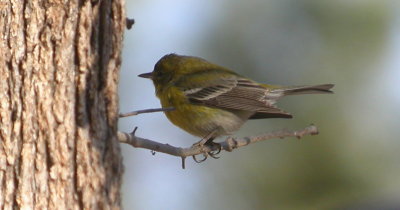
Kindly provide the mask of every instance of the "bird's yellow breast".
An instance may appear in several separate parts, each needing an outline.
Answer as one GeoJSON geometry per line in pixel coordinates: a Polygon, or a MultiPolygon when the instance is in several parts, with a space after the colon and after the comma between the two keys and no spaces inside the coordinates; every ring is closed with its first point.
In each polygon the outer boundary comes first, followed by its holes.
{"type": "Polygon", "coordinates": [[[239,129],[245,120],[242,116],[235,113],[217,108],[194,104],[189,101],[182,90],[181,90],[176,87],[169,87],[160,92],[157,93],[163,108],[174,107],[176,110],[164,112],[172,123],[195,136],[204,137],[216,130],[215,137],[229,134],[239,129]]]}

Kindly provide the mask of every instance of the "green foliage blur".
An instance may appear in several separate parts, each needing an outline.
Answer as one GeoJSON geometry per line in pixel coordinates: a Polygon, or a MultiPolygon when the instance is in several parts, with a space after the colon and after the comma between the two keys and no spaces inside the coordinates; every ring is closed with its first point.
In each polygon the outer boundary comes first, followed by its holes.
{"type": "MultiPolygon", "coordinates": [[[[294,119],[253,120],[247,123],[236,135],[245,136],[283,128],[290,129],[302,128],[312,123],[319,127],[320,135],[298,139],[274,140],[263,142],[240,149],[231,153],[223,152],[219,160],[209,160],[200,165],[192,164],[187,170],[196,170],[196,176],[180,178],[176,183],[187,179],[192,182],[201,183],[201,187],[189,191],[197,196],[183,197],[188,206],[162,209],[357,209],[365,207],[392,205],[400,208],[400,141],[400,115],[398,110],[400,103],[400,70],[394,71],[389,68],[393,37],[400,36],[395,31],[396,18],[400,20],[399,7],[394,1],[367,0],[335,1],[303,0],[227,1],[206,1],[210,8],[216,7],[210,22],[184,30],[202,31],[195,40],[184,42],[192,44],[180,52],[172,48],[165,51],[202,57],[210,61],[229,68],[243,75],[264,83],[284,85],[303,85],[335,83],[334,95],[312,95],[288,97],[279,102],[278,106],[294,115],[294,119]]],[[[121,100],[124,104],[124,88],[121,84],[121,100]]],[[[132,165],[125,159],[127,174],[132,165]]],[[[137,24],[143,21],[133,13],[137,24]]],[[[158,60],[165,52],[160,52],[153,61],[158,60]]],[[[124,199],[129,200],[130,191],[126,191],[124,199]]],[[[176,137],[165,134],[163,139],[171,139],[176,137]]],[[[134,37],[136,24],[129,33],[134,37]]],[[[132,148],[124,148],[124,152],[131,153],[132,148]]],[[[125,208],[129,210],[128,201],[124,201],[125,208]]],[[[207,15],[206,11],[192,15],[207,15]]],[[[136,48],[128,42],[125,47],[136,48]]],[[[151,71],[139,69],[135,73],[151,71]]],[[[132,184],[131,191],[139,190],[132,184]]],[[[176,174],[183,173],[176,167],[176,174]]],[[[136,7],[135,0],[129,6],[136,7]]],[[[129,103],[141,103],[138,99],[129,103]]],[[[143,1],[136,1],[139,6],[143,1]]],[[[400,60],[400,49],[397,56],[400,60]]],[[[135,202],[146,202],[142,199],[135,202]]],[[[147,206],[135,203],[140,207],[147,206]]],[[[397,29],[400,24],[397,19],[397,29]]]]}

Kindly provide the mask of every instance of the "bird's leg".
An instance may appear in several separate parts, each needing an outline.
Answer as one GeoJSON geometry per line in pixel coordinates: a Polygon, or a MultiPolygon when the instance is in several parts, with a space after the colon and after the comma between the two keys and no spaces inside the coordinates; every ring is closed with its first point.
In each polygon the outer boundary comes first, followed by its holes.
{"type": "Polygon", "coordinates": [[[203,148],[204,145],[210,146],[212,148],[216,146],[218,147],[218,149],[215,153],[214,151],[203,153],[204,158],[201,160],[197,160],[195,156],[193,156],[193,159],[198,163],[205,161],[207,159],[208,155],[215,159],[216,159],[220,158],[215,155],[218,155],[220,153],[222,148],[220,144],[218,143],[213,142],[213,141],[215,138],[213,137],[214,135],[217,131],[217,129],[216,129],[210,133],[198,142],[194,144],[193,143],[193,147],[199,147],[203,148]]]}
{"type": "Polygon", "coordinates": [[[202,147],[210,141],[212,142],[214,138],[213,136],[217,131],[217,129],[215,129],[206,136],[202,138],[198,143],[197,141],[194,145],[193,143],[193,147],[202,147]]]}
{"type": "MultiPolygon", "coordinates": [[[[198,142],[192,145],[194,146],[191,147],[199,147],[203,150],[204,145],[208,144],[206,145],[212,146],[217,143],[215,143],[213,142],[214,138],[213,136],[217,131],[217,129],[215,129],[206,136],[203,138],[198,142]]],[[[195,161],[195,162],[199,163],[203,162],[207,159],[208,155],[209,155],[214,158],[218,158],[214,156],[220,152],[219,150],[216,154],[215,154],[211,152],[204,152],[203,154],[204,158],[201,160],[197,160],[196,155],[192,156],[195,161]]]]}

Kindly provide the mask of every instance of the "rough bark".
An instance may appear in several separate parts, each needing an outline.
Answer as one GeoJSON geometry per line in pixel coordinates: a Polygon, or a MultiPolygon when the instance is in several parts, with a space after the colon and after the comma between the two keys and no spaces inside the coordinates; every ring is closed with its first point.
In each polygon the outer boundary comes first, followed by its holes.
{"type": "Polygon", "coordinates": [[[116,139],[118,111],[117,82],[119,73],[122,36],[125,27],[124,4],[123,0],[83,1],[0,0],[0,164],[0,209],[120,209],[120,190],[122,167],[119,145],[116,139]]]}

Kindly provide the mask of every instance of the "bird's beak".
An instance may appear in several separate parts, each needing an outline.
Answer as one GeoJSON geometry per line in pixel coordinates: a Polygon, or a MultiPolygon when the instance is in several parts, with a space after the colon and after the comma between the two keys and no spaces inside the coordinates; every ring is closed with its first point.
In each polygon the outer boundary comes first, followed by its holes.
{"type": "Polygon", "coordinates": [[[148,72],[150,73],[145,73],[138,75],[138,76],[143,78],[152,79],[152,72],[148,72]]]}

